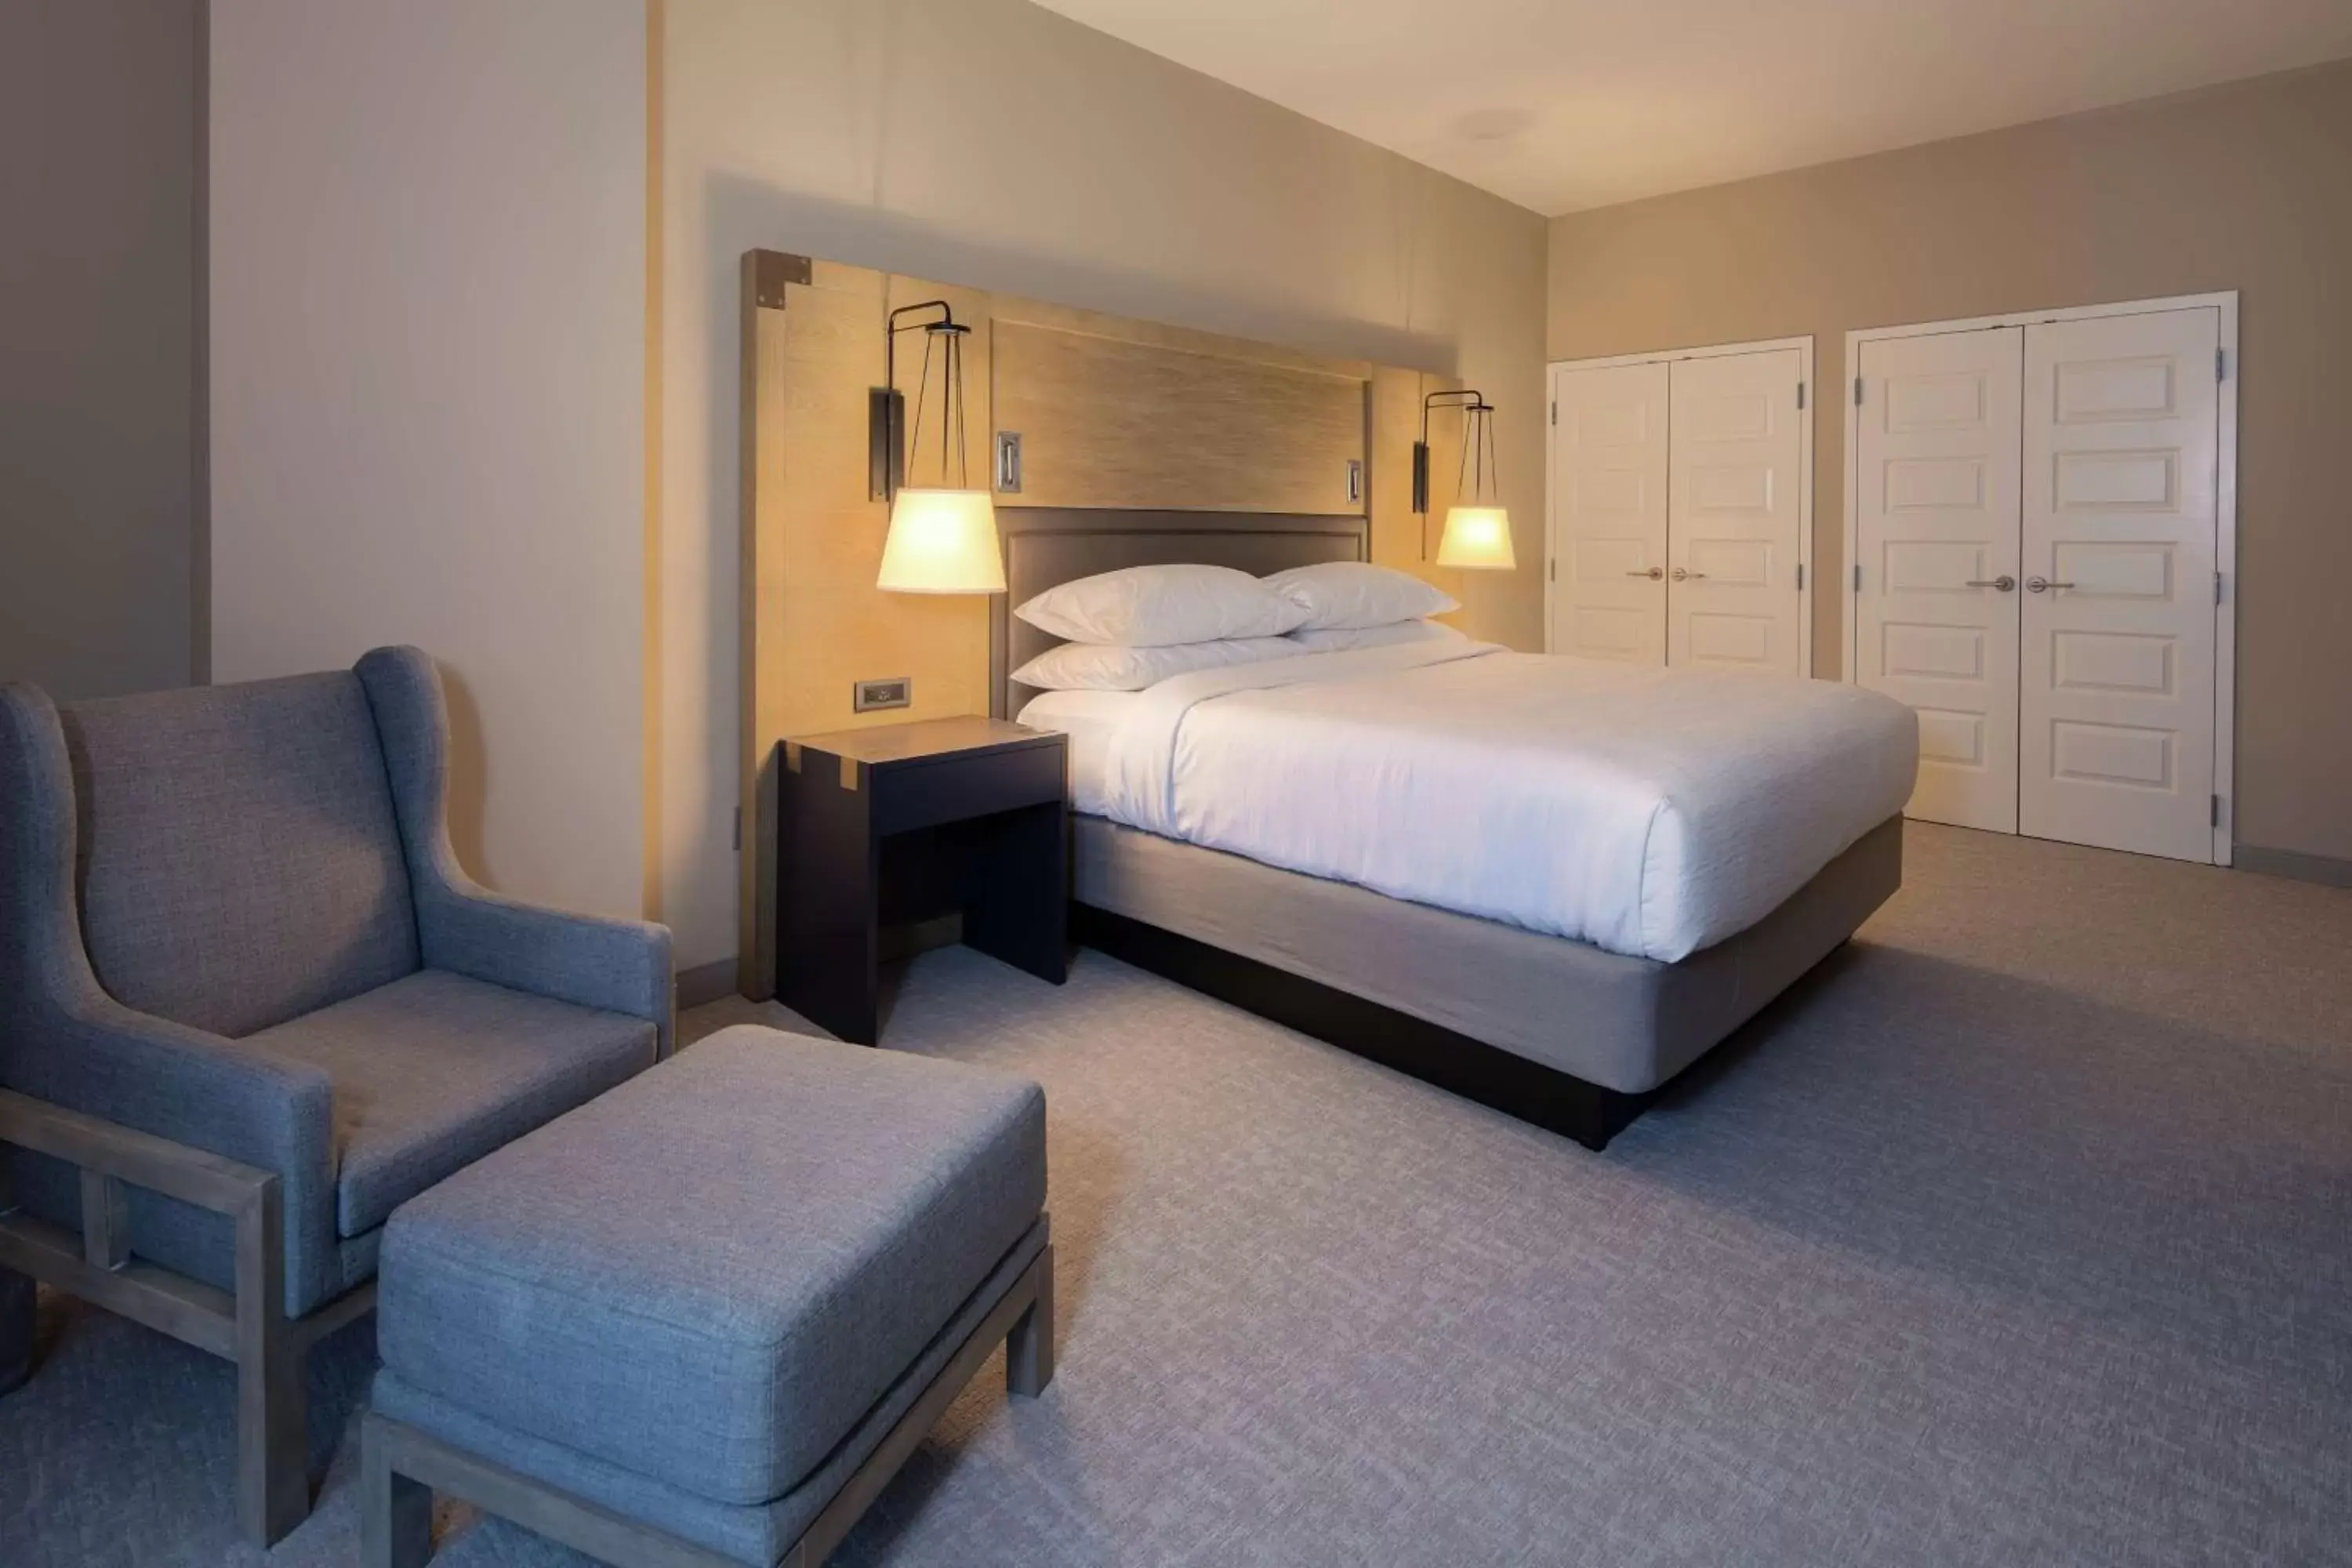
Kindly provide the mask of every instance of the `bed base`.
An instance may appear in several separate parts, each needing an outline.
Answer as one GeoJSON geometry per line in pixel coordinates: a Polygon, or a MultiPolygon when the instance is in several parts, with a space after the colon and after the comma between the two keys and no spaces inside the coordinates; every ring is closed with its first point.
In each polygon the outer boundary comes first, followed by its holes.
{"type": "Polygon", "coordinates": [[[1077,902],[1071,910],[1074,939],[1119,960],[1472,1100],[1553,1131],[1597,1152],[1646,1109],[1660,1092],[1622,1093],[1540,1064],[1417,1017],[1194,939],[1097,907],[1077,902]]]}

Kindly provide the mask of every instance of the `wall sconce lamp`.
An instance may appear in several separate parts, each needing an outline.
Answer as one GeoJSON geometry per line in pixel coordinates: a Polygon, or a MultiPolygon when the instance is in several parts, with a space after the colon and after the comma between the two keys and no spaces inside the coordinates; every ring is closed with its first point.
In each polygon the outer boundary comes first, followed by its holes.
{"type": "Polygon", "coordinates": [[[998,594],[1006,588],[990,495],[969,485],[962,344],[971,329],[956,321],[944,300],[892,310],[886,321],[886,384],[869,391],[869,499],[891,502],[890,521],[877,586],[887,591],[933,594],[998,594]],[[935,351],[941,363],[938,485],[919,488],[905,481],[917,459],[935,351]],[[896,336],[918,329],[927,335],[911,436],[902,441],[905,403],[895,384],[896,336]],[[901,318],[930,312],[931,319],[901,323],[901,318]],[[954,452],[952,483],[950,475],[950,448],[954,452]]]}
{"type": "Polygon", "coordinates": [[[1429,509],[1430,454],[1428,432],[1431,407],[1441,402],[1460,405],[1465,422],[1461,472],[1457,477],[1456,502],[1449,508],[1435,563],[1442,566],[1482,570],[1510,570],[1516,568],[1507,512],[1499,500],[1499,474],[1495,461],[1491,421],[1494,408],[1477,390],[1432,392],[1424,396],[1420,437],[1413,448],[1412,489],[1413,510],[1424,520],[1422,540],[1423,558],[1427,559],[1425,520],[1429,509]]]}

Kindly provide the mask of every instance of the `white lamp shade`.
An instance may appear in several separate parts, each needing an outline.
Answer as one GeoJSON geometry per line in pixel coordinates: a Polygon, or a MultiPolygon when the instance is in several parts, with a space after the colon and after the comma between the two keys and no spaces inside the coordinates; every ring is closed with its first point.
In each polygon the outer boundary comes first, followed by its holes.
{"type": "Polygon", "coordinates": [[[1454,506],[1448,510],[1436,560],[1437,565],[1455,568],[1505,570],[1516,568],[1508,516],[1505,508],[1486,506],[1454,506]]]}
{"type": "Polygon", "coordinates": [[[896,494],[877,581],[879,589],[897,592],[937,594],[996,594],[1007,591],[991,499],[985,491],[902,488],[896,494]]]}

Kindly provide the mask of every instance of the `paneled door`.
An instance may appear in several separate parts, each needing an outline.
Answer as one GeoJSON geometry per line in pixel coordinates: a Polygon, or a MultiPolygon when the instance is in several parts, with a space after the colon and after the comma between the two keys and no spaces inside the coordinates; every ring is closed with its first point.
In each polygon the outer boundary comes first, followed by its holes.
{"type": "Polygon", "coordinates": [[[1912,706],[1919,717],[1920,768],[1908,815],[1934,821],[2007,832],[2018,829],[2019,653],[2021,546],[2020,405],[2023,333],[2016,327],[1864,341],[1858,353],[1859,401],[1855,415],[1855,679],[1912,706]]]}
{"type": "Polygon", "coordinates": [[[1558,492],[1554,649],[1580,657],[1655,665],[1666,655],[1669,384],[1668,364],[1659,362],[1559,372],[1554,380],[1557,406],[1553,481],[1558,492]]]}
{"type": "Polygon", "coordinates": [[[1811,521],[1801,511],[1800,401],[1804,372],[1797,348],[1679,359],[1671,363],[1669,519],[1665,659],[1672,666],[1738,668],[1801,676],[1806,601],[1800,563],[1801,534],[1811,521]]]}
{"type": "Polygon", "coordinates": [[[2215,736],[2220,310],[2209,307],[2033,323],[2024,328],[2021,709],[2018,827],[2026,835],[2198,860],[2212,859],[2215,736]]]}

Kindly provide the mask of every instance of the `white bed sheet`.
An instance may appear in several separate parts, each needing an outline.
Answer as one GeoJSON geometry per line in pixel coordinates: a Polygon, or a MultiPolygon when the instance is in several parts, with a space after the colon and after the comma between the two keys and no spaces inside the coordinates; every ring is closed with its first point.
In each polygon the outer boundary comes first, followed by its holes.
{"type": "Polygon", "coordinates": [[[1853,686],[1775,676],[1643,668],[1563,657],[1518,654],[1476,643],[1403,645],[1194,672],[1135,693],[1055,693],[1024,708],[1023,721],[1072,732],[1075,805],[1118,822],[1297,870],[1659,961],[1674,962],[1752,926],[1908,799],[1916,768],[1916,721],[1909,708],[1853,686]]]}

